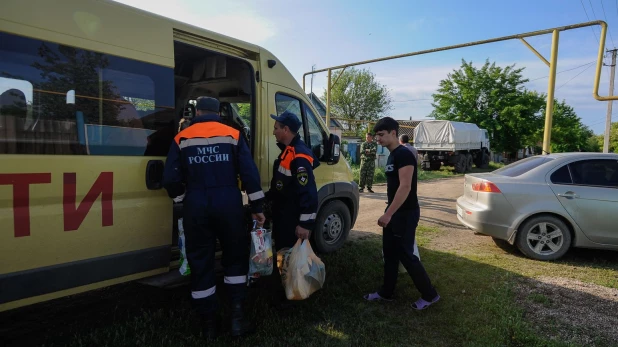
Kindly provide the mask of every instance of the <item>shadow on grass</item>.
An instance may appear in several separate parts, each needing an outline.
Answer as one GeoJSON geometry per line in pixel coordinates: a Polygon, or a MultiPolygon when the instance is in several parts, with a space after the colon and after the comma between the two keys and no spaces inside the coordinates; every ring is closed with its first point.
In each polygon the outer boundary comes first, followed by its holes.
{"type": "MultiPolygon", "coordinates": [[[[253,318],[258,324],[257,334],[236,342],[224,334],[216,343],[220,346],[296,346],[463,346],[560,346],[568,344],[554,341],[537,333],[538,328],[525,320],[524,310],[517,304],[513,290],[515,283],[521,283],[522,276],[497,267],[480,263],[452,254],[421,248],[421,257],[431,278],[442,297],[441,301],[426,311],[416,312],[409,306],[419,295],[407,275],[400,275],[395,301],[385,304],[365,302],[361,296],[377,289],[382,281],[381,239],[370,237],[362,241],[350,242],[335,254],[321,255],[327,270],[327,281],[324,288],[305,301],[297,302],[292,310],[281,312],[272,309],[267,298],[271,291],[264,285],[252,290],[251,296],[258,298],[251,304],[253,318]]],[[[198,346],[206,344],[201,337],[199,320],[191,310],[188,286],[167,290],[130,283],[12,311],[0,314],[0,334],[8,345],[85,346],[198,346]]],[[[615,301],[601,302],[616,312],[618,306],[615,301]]],[[[592,341],[601,345],[609,343],[604,335],[592,341]]],[[[542,297],[536,295],[531,297],[534,303],[546,304],[542,297]]],[[[591,295],[578,293],[583,299],[598,300],[591,295]]],[[[546,334],[560,328],[559,324],[541,333],[546,334]]],[[[224,287],[220,286],[218,293],[225,299],[224,287]]],[[[591,332],[580,332],[586,334],[598,333],[602,327],[591,332]]],[[[531,287],[536,281],[529,279],[531,287]]]]}
{"type": "MultiPolygon", "coordinates": [[[[610,250],[605,250],[581,248],[571,248],[564,256],[557,260],[553,261],[538,261],[539,264],[551,263],[560,264],[567,266],[574,266],[598,269],[607,269],[618,270],[617,256],[618,252],[610,250]]],[[[495,245],[507,254],[523,259],[527,261],[537,262],[527,257],[518,250],[517,246],[512,245],[505,240],[491,238],[495,245]]],[[[478,234],[479,237],[485,237],[490,238],[490,236],[478,234]]],[[[616,282],[618,288],[618,276],[616,276],[616,282]]]]}

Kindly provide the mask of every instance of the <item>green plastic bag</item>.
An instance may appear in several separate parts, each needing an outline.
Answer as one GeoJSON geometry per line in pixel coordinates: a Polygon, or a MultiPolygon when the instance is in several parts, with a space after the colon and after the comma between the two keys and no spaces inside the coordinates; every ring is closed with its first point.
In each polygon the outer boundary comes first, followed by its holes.
{"type": "Polygon", "coordinates": [[[183,222],[183,218],[178,219],[178,244],[180,251],[180,266],[179,271],[181,275],[186,276],[191,273],[188,261],[186,258],[186,251],[184,231],[183,222]]]}

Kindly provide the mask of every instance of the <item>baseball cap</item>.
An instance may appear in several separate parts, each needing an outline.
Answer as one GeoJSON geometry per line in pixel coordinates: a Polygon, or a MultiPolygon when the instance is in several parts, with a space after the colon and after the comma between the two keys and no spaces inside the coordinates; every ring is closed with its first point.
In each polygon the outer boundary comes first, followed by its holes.
{"type": "Polygon", "coordinates": [[[220,110],[220,104],[218,100],[214,98],[210,97],[206,97],[202,96],[202,97],[197,98],[196,103],[196,107],[195,105],[196,110],[201,110],[215,112],[219,112],[220,110]]]}
{"type": "Polygon", "coordinates": [[[297,133],[300,128],[302,124],[301,123],[300,119],[293,113],[289,111],[284,111],[280,116],[272,115],[271,116],[273,119],[283,124],[284,125],[289,127],[291,131],[297,133]]]}

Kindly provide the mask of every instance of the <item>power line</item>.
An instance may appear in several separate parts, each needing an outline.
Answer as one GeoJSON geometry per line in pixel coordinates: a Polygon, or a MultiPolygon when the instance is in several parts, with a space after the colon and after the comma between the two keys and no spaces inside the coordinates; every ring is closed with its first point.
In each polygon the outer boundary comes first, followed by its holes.
{"type": "MultiPolygon", "coordinates": [[[[604,7],[603,2],[603,0],[601,0],[601,3],[603,12],[605,19],[606,22],[608,22],[608,21],[604,7]]],[[[615,49],[616,46],[613,40],[613,35],[612,37],[611,31],[608,31],[610,35],[610,38],[615,49]]]]}
{"type": "MultiPolygon", "coordinates": [[[[573,79],[578,76],[592,66],[592,64],[596,64],[596,61],[591,61],[591,62],[572,68],[565,70],[560,71],[555,74],[558,74],[575,70],[587,66],[587,68],[583,70],[571,79],[561,86],[561,87],[568,83],[573,79]]],[[[412,102],[421,101],[434,100],[430,98],[422,98],[420,99],[396,100],[392,101],[394,103],[399,103],[412,102]]],[[[550,77],[548,76],[543,76],[545,77],[541,77],[530,80],[525,83],[530,83],[530,82],[550,77]]]]}
{"type": "MultiPolygon", "coordinates": [[[[588,66],[592,64],[596,63],[596,61],[592,61],[592,62],[587,63],[573,68],[557,72],[556,74],[558,74],[574,70],[578,69],[582,67],[588,66]]],[[[541,77],[530,80],[527,83],[538,80],[550,77],[548,76],[543,76],[545,77],[541,77]]]]}
{"type": "Polygon", "coordinates": [[[593,6],[591,2],[591,0],[589,0],[589,4],[590,4],[593,15],[594,20],[596,20],[596,14],[594,10],[593,6]]]}
{"type": "MultiPolygon", "coordinates": [[[[587,126],[593,127],[592,126],[601,124],[606,122],[605,118],[604,120],[597,122],[593,123],[587,126]]],[[[605,117],[605,115],[602,116],[605,117]]]]}
{"type": "MultiPolygon", "coordinates": [[[[587,11],[583,2],[583,0],[580,0],[580,1],[585,12],[586,16],[589,22],[590,21],[591,21],[589,16],[588,15],[587,11]]],[[[596,33],[593,28],[592,26],[590,27],[596,40],[600,42],[600,41],[597,37],[596,33]]]]}
{"type": "Polygon", "coordinates": [[[557,90],[558,90],[571,81],[580,75],[592,66],[593,65],[589,65],[588,67],[580,72],[572,78],[565,83],[561,85],[561,86],[556,89],[557,90]]]}

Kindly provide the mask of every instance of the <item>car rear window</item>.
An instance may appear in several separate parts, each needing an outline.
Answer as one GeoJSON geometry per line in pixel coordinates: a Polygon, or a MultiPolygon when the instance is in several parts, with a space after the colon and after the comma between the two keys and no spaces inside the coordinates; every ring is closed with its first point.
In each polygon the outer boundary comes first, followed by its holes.
{"type": "Polygon", "coordinates": [[[528,172],[533,169],[549,161],[553,160],[553,158],[544,156],[534,156],[536,157],[531,157],[520,160],[497,170],[493,171],[494,174],[511,177],[516,177],[528,172]]]}

